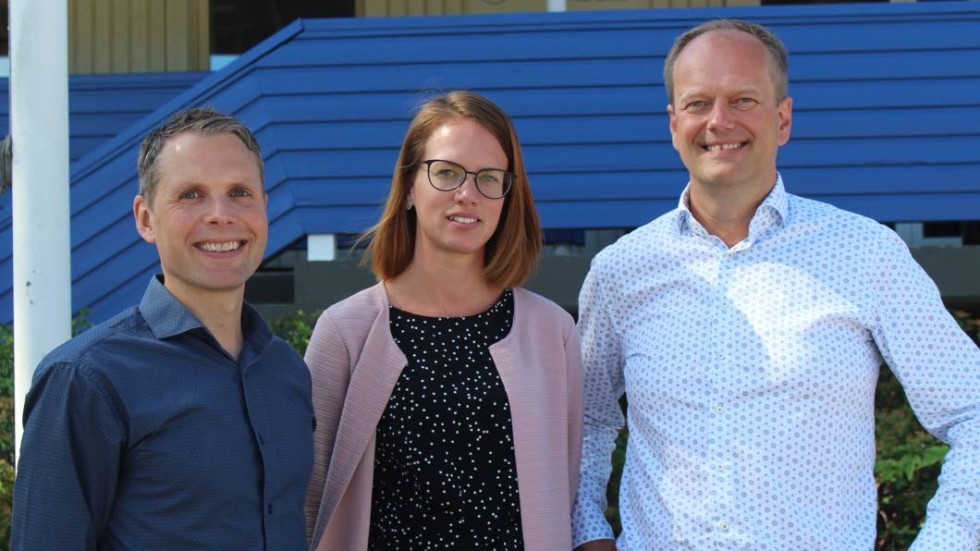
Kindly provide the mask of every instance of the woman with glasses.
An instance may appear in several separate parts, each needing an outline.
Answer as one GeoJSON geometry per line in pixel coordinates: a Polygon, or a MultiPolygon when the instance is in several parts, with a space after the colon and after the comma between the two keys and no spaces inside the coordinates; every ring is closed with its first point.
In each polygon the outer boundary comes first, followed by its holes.
{"type": "Polygon", "coordinates": [[[469,92],[454,92],[424,102],[412,121],[403,142],[381,222],[368,231],[368,254],[379,283],[327,309],[318,320],[305,357],[313,376],[313,398],[316,416],[314,471],[307,500],[307,520],[312,549],[333,551],[478,550],[554,551],[571,549],[570,518],[581,450],[582,410],[581,362],[578,338],[572,318],[555,304],[520,287],[535,268],[542,244],[540,229],[516,132],[506,114],[490,100],[469,92]]]}

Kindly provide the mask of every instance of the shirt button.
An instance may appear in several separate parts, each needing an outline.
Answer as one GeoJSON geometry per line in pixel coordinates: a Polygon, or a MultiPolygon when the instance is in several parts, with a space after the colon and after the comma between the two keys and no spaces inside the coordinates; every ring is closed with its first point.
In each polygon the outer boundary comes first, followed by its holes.
{"type": "Polygon", "coordinates": [[[729,529],[729,525],[726,523],[721,523],[719,527],[722,531],[728,531],[729,529]]]}
{"type": "Polygon", "coordinates": [[[715,412],[719,414],[720,414],[723,412],[723,408],[720,406],[716,406],[715,408],[715,412]]]}

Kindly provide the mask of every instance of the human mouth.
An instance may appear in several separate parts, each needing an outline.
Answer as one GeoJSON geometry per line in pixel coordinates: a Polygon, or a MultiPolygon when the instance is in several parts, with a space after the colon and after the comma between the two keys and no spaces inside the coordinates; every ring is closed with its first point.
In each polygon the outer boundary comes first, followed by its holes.
{"type": "Polygon", "coordinates": [[[475,224],[478,220],[477,218],[473,218],[461,216],[451,216],[448,218],[452,221],[463,224],[475,224]]]}
{"type": "Polygon", "coordinates": [[[741,143],[731,143],[729,144],[716,144],[708,145],[704,146],[706,150],[710,152],[727,151],[733,150],[741,148],[745,144],[741,143]]]}
{"type": "Polygon", "coordinates": [[[229,241],[225,242],[204,242],[197,244],[197,247],[208,252],[228,252],[236,250],[242,246],[245,243],[241,241],[229,241]]]}

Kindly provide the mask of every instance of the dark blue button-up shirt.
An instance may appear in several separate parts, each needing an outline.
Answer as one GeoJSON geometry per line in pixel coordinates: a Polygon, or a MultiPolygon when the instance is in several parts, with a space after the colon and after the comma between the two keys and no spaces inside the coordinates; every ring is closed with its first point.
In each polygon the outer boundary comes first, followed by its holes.
{"type": "Polygon", "coordinates": [[[274,335],[256,312],[246,304],[242,316],[245,343],[238,361],[230,357],[199,321],[154,278],[139,305],[93,328],[51,352],[39,365],[24,409],[24,430],[16,483],[12,529],[12,550],[300,550],[305,548],[304,496],[312,464],[313,417],[309,374],[299,355],[274,335]]]}

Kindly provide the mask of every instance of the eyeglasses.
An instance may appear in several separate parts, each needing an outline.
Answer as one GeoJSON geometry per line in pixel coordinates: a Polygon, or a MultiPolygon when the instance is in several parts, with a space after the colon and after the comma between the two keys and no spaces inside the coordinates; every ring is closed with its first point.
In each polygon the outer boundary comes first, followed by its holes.
{"type": "Polygon", "coordinates": [[[473,175],[477,190],[488,199],[499,199],[505,196],[510,190],[514,177],[513,173],[500,169],[485,169],[475,172],[468,171],[459,164],[449,161],[436,159],[423,161],[419,164],[426,164],[429,183],[436,189],[442,191],[452,191],[462,186],[466,179],[467,175],[473,175]]]}

